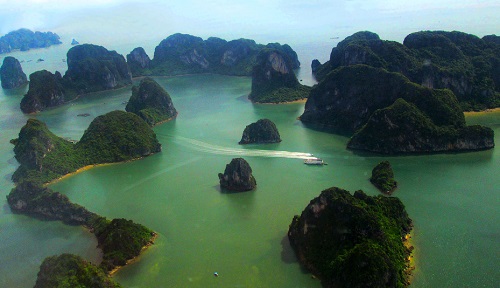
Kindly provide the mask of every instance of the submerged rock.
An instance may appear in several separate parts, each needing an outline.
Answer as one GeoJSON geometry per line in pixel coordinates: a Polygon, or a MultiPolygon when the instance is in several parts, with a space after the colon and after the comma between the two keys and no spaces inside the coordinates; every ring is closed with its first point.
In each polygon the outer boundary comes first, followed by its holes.
{"type": "Polygon", "coordinates": [[[220,187],[227,190],[239,192],[247,191],[255,189],[256,185],[256,180],[252,174],[252,170],[250,166],[247,161],[242,158],[235,158],[228,164],[227,164],[225,169],[224,174],[220,173],[218,174],[220,182],[220,187]]]}
{"type": "Polygon", "coordinates": [[[8,56],[9,57],[5,57],[2,65],[0,69],[0,76],[1,84],[2,88],[6,89],[10,89],[17,88],[27,83],[27,76],[23,71],[19,61],[16,58],[8,56]]]}
{"type": "Polygon", "coordinates": [[[282,141],[280,135],[276,126],[271,120],[267,119],[261,119],[256,122],[249,125],[245,128],[240,142],[238,144],[267,143],[278,143],[282,141]]]}

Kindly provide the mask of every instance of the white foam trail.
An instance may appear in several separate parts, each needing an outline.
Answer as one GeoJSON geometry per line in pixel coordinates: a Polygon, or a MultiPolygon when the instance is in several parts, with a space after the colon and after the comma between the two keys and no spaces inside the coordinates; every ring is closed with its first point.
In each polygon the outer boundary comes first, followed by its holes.
{"type": "Polygon", "coordinates": [[[189,164],[197,161],[201,159],[201,157],[194,157],[196,158],[191,158],[185,161],[181,162],[162,170],[155,173],[134,183],[134,184],[124,189],[124,191],[127,191],[132,189],[150,180],[170,171],[189,164]]]}
{"type": "Polygon", "coordinates": [[[177,136],[172,140],[181,144],[188,144],[189,147],[197,151],[220,155],[243,156],[264,157],[285,158],[304,159],[308,159],[315,158],[311,153],[270,150],[249,149],[233,148],[226,147],[214,145],[193,139],[177,136]]]}

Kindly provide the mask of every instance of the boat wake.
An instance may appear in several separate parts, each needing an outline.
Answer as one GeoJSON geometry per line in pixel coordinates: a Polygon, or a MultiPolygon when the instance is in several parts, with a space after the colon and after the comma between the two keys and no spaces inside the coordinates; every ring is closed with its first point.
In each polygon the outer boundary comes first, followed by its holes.
{"type": "Polygon", "coordinates": [[[220,155],[241,156],[263,157],[276,158],[282,158],[305,159],[313,159],[315,158],[312,153],[269,150],[251,149],[232,148],[215,145],[203,142],[198,140],[182,137],[177,135],[173,140],[173,141],[191,148],[198,151],[207,153],[220,155]]]}

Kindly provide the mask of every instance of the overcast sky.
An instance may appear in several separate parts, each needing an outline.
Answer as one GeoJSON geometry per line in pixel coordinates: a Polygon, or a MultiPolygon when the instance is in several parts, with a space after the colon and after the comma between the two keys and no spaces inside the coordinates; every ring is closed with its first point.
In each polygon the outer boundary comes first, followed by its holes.
{"type": "Polygon", "coordinates": [[[0,0],[0,35],[22,27],[34,30],[52,31],[62,35],[76,35],[80,37],[104,36],[140,38],[155,37],[162,38],[176,32],[188,33],[202,37],[217,36],[228,39],[235,37],[261,37],[264,42],[267,35],[276,35],[281,34],[285,37],[326,37],[327,35],[344,37],[360,30],[368,30],[378,33],[384,39],[402,41],[404,36],[411,32],[422,30],[458,30],[481,36],[500,33],[500,0],[415,0],[409,1],[387,0],[311,0],[307,1],[289,0],[216,0],[206,1],[193,0],[171,1],[94,0],[0,0]]]}

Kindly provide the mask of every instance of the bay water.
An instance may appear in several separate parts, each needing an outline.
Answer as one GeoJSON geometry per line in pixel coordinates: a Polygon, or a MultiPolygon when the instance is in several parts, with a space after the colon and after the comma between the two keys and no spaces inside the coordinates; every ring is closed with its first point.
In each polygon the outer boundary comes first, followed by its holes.
{"type": "MultiPolygon", "coordinates": [[[[72,201],[108,218],[126,218],[142,224],[159,233],[156,243],[143,253],[137,260],[114,275],[115,279],[125,287],[320,287],[320,283],[300,267],[289,245],[286,234],[293,216],[301,213],[305,206],[324,189],[334,186],[353,191],[361,189],[370,195],[380,194],[368,180],[373,167],[382,160],[390,160],[399,186],[394,195],[402,200],[415,225],[411,240],[414,247],[414,274],[411,287],[495,287],[500,279],[499,258],[500,153],[498,149],[468,153],[389,157],[346,150],[348,138],[307,128],[297,118],[303,112],[304,103],[273,105],[252,104],[247,98],[251,85],[250,77],[233,77],[208,74],[155,78],[169,93],[179,114],[177,118],[154,128],[163,148],[161,153],[137,161],[98,167],[72,176],[51,185],[52,189],[67,195],[72,201]],[[257,190],[249,192],[229,194],[219,191],[218,175],[234,157],[243,157],[249,162],[257,182],[257,190]],[[242,146],[237,144],[245,126],[262,118],[268,118],[276,124],[283,140],[280,144],[242,146]],[[319,167],[304,166],[302,159],[310,153],[323,159],[330,165],[319,167]]],[[[41,221],[11,212],[4,198],[13,186],[10,177],[18,165],[8,140],[15,138],[28,118],[33,117],[45,122],[56,135],[78,140],[93,118],[116,109],[123,110],[131,94],[130,87],[87,95],[71,103],[33,115],[23,115],[18,106],[26,88],[0,91],[0,200],[0,260],[0,287],[33,287],[40,264],[45,257],[63,253],[75,253],[96,264],[100,257],[94,236],[84,229],[65,225],[59,222],[41,221]],[[89,113],[90,117],[78,117],[84,113],[89,113]]],[[[12,53],[21,61],[26,74],[43,69],[64,73],[67,44],[44,49],[12,53]],[[36,62],[40,57],[46,61],[36,62]]],[[[297,74],[303,84],[314,85],[308,64],[315,58],[325,61],[333,44],[317,42],[293,45],[303,65],[297,74]]],[[[467,123],[487,125],[495,130],[497,144],[500,139],[500,112],[467,115],[467,123]]],[[[110,48],[127,54],[134,47],[118,46],[110,48]]],[[[152,47],[146,51],[152,57],[152,47]]]]}

